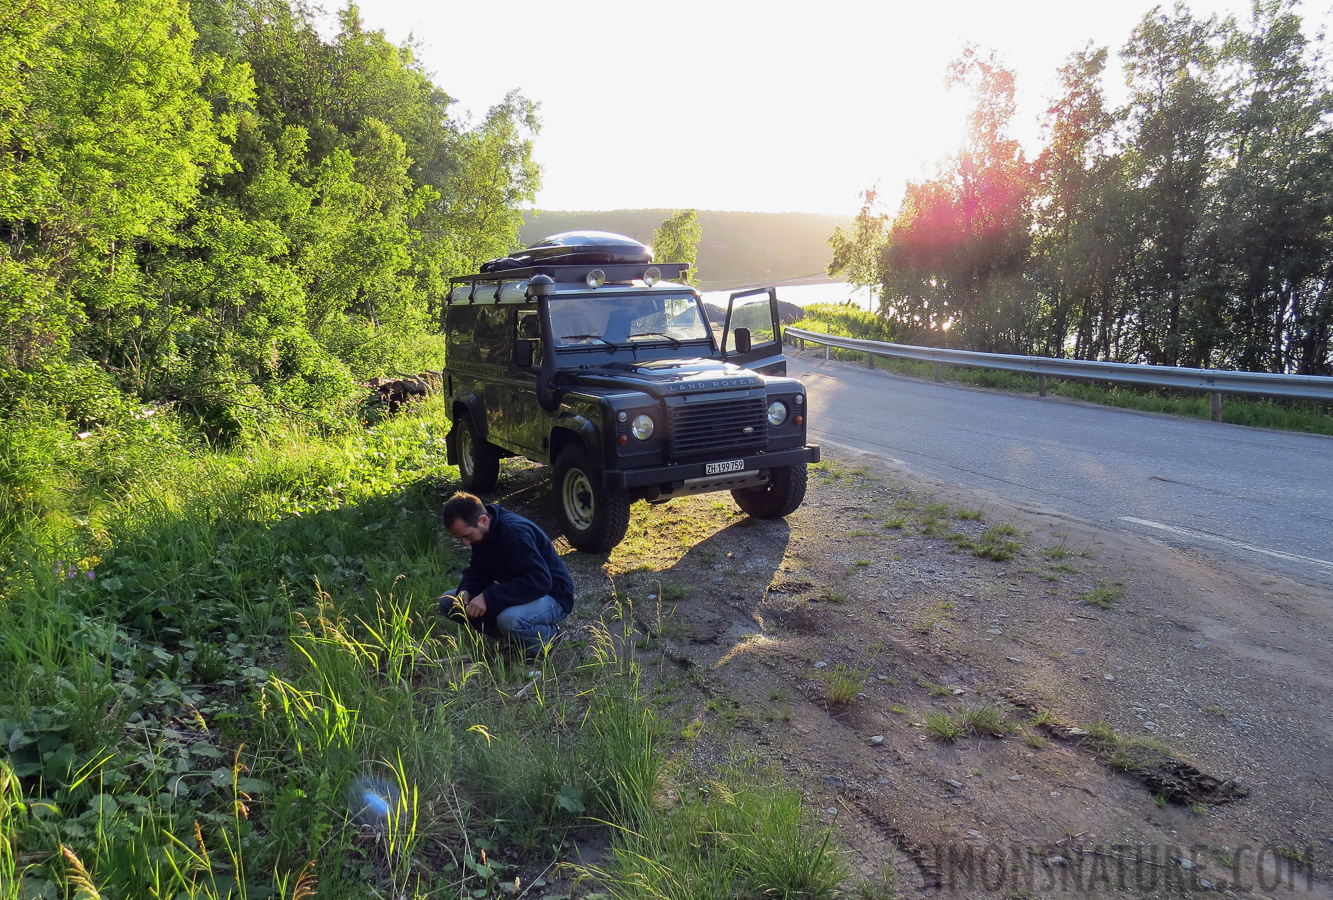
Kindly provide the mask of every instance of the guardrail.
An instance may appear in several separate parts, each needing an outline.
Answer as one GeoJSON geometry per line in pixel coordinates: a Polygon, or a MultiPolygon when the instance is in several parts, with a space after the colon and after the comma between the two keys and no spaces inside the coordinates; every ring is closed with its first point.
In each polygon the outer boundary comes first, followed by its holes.
{"type": "Polygon", "coordinates": [[[941,366],[946,364],[1035,374],[1038,378],[1039,395],[1047,396],[1046,377],[1102,381],[1198,390],[1209,393],[1212,421],[1221,421],[1222,396],[1227,393],[1333,402],[1333,377],[1273,374],[1173,367],[987,353],[906,345],[844,337],[788,327],[784,329],[784,338],[804,346],[806,342],[824,346],[826,360],[832,347],[866,353],[869,367],[873,368],[875,356],[902,358],[934,363],[934,380],[941,381],[941,366]]]}

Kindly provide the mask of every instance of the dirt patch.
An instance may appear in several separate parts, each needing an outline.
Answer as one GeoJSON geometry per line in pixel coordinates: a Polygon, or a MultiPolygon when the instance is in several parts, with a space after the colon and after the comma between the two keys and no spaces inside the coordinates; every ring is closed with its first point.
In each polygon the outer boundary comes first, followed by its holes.
{"type": "MultiPolygon", "coordinates": [[[[581,594],[574,619],[596,615],[615,593],[632,608],[647,691],[669,715],[705,725],[685,747],[692,764],[705,769],[743,748],[796,783],[845,844],[862,896],[1048,896],[1067,893],[1144,896],[1224,889],[1247,896],[1330,895],[1333,811],[1333,591],[1246,569],[1226,568],[1153,542],[911,478],[873,459],[826,453],[803,507],[786,521],[758,522],[739,515],[724,494],[636,507],[630,536],[611,556],[567,555],[581,594]],[[966,730],[966,720],[987,704],[1002,710],[1002,737],[966,730]],[[938,733],[954,726],[964,729],[950,741],[938,733]]],[[[553,529],[540,469],[506,469],[507,500],[553,529]]]]}

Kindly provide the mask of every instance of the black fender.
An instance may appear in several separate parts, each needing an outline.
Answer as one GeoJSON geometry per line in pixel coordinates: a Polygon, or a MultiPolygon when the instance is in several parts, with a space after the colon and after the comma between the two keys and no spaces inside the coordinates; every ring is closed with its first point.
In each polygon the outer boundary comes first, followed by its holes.
{"type": "Polygon", "coordinates": [[[566,412],[558,417],[551,430],[550,443],[550,458],[552,465],[563,450],[571,444],[582,444],[588,451],[594,461],[603,466],[605,465],[605,454],[596,424],[586,416],[570,412],[566,412]]]}
{"type": "MultiPolygon", "coordinates": [[[[482,439],[488,439],[488,426],[484,401],[471,391],[459,391],[450,399],[451,419],[457,418],[461,410],[467,413],[476,427],[482,439]]],[[[446,462],[452,465],[457,465],[457,438],[456,429],[451,426],[446,438],[446,462]]]]}

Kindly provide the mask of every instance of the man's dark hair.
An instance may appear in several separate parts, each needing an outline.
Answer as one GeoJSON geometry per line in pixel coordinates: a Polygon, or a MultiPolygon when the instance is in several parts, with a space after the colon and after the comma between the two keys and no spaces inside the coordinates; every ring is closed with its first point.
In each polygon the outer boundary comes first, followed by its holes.
{"type": "Polygon", "coordinates": [[[461,520],[466,527],[475,527],[478,523],[479,518],[485,511],[484,505],[478,497],[467,492],[459,491],[452,495],[443,508],[443,517],[446,530],[452,529],[454,522],[461,520]]]}

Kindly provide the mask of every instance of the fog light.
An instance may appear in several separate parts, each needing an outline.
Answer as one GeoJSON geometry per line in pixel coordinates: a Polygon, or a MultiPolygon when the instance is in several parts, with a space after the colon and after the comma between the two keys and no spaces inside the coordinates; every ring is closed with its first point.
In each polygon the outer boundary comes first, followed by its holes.
{"type": "Polygon", "coordinates": [[[651,416],[645,414],[641,414],[635,417],[631,426],[631,431],[635,438],[641,441],[646,441],[653,435],[655,428],[655,423],[651,416]]]}
{"type": "Polygon", "coordinates": [[[600,269],[594,269],[587,274],[585,280],[589,287],[596,289],[602,286],[606,281],[606,273],[600,269]]]}
{"type": "Polygon", "coordinates": [[[648,287],[652,287],[661,279],[662,275],[660,270],[657,266],[652,266],[647,269],[644,274],[643,279],[645,283],[648,287]]]}
{"type": "Polygon", "coordinates": [[[767,415],[769,424],[774,427],[779,426],[786,421],[788,414],[787,406],[779,401],[774,401],[768,406],[767,415]]]}

